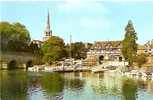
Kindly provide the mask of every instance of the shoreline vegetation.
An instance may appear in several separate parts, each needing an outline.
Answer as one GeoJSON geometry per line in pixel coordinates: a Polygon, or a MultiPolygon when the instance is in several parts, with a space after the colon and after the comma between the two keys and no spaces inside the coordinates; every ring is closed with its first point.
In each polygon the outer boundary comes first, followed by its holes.
{"type": "MultiPolygon", "coordinates": [[[[2,64],[4,59],[5,59],[7,63],[7,57],[3,59],[3,55],[7,54],[8,55],[14,55],[14,60],[16,55],[21,56],[20,60],[26,58],[26,56],[31,56],[31,61],[32,61],[27,67],[27,62],[25,68],[31,67],[34,65],[57,66],[62,64],[58,62],[62,62],[68,59],[71,60],[73,59],[82,61],[82,60],[86,59],[87,55],[87,51],[90,49],[93,44],[92,43],[88,43],[86,44],[82,42],[78,42],[65,44],[64,40],[61,38],[57,36],[52,36],[47,40],[42,42],[41,44],[35,43],[31,40],[30,34],[26,27],[23,25],[19,23],[0,22],[1,48],[1,67],[4,65],[2,64]]],[[[128,66],[132,68],[137,67],[138,69],[142,67],[148,63],[148,60],[151,66],[149,67],[153,67],[153,61],[151,61],[152,57],[152,56],[146,53],[142,53],[138,54],[138,45],[136,41],[138,40],[137,34],[135,31],[133,24],[131,20],[129,20],[127,25],[125,28],[125,35],[123,40],[122,41],[122,48],[121,50],[124,58],[124,62],[128,62],[128,66]]],[[[18,63],[15,59],[13,63],[18,63]]],[[[17,68],[17,64],[14,64],[16,67],[13,68],[17,68]]],[[[21,61],[20,63],[24,62],[25,61],[21,61]]]]}

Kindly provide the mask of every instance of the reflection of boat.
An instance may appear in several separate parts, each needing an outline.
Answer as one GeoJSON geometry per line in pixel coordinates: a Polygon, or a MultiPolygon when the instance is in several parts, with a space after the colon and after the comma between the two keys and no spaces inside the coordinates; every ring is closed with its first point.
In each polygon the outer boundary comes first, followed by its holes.
{"type": "Polygon", "coordinates": [[[137,70],[133,70],[129,72],[124,72],[122,75],[133,78],[140,78],[144,80],[153,80],[153,72],[149,72],[137,70]]]}
{"type": "Polygon", "coordinates": [[[99,72],[103,72],[108,70],[109,69],[105,69],[100,67],[94,67],[90,70],[94,73],[99,72]]]}

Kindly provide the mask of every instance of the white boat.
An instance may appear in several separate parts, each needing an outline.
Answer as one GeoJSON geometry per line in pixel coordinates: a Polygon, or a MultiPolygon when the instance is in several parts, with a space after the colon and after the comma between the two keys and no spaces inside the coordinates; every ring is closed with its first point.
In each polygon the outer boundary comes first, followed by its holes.
{"type": "Polygon", "coordinates": [[[106,69],[96,67],[94,67],[90,70],[94,73],[99,72],[103,72],[108,70],[106,69]]]}
{"type": "Polygon", "coordinates": [[[53,68],[49,67],[44,67],[44,70],[42,71],[47,72],[53,72],[53,68]]]}
{"type": "Polygon", "coordinates": [[[29,66],[28,71],[32,71],[37,72],[39,71],[39,67],[37,66],[32,66],[34,67],[30,67],[29,66]]]}

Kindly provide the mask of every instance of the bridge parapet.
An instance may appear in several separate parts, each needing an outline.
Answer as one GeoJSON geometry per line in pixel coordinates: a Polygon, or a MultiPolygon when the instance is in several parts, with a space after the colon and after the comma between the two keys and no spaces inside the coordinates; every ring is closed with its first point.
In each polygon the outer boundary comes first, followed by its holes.
{"type": "Polygon", "coordinates": [[[12,61],[15,61],[19,66],[17,67],[21,68],[25,68],[25,67],[27,63],[27,62],[31,61],[32,62],[38,59],[37,58],[37,57],[30,53],[21,52],[17,53],[19,52],[4,52],[6,53],[1,53],[0,58],[0,69],[1,69],[5,68],[4,69],[8,68],[8,64],[12,61]]]}

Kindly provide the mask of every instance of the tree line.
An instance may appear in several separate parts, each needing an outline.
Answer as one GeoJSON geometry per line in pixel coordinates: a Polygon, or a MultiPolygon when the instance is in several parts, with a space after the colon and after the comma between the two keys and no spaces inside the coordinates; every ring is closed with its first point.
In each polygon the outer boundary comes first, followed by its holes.
{"type": "Polygon", "coordinates": [[[0,47],[1,52],[22,52],[35,53],[37,51],[38,53],[39,49],[38,46],[35,44],[31,43],[31,39],[30,34],[26,27],[18,22],[16,23],[12,23],[12,24],[8,22],[0,22],[0,32],[1,40],[0,38],[1,49],[0,47]]]}
{"type": "MultiPolygon", "coordinates": [[[[62,60],[64,59],[62,58],[69,58],[71,54],[72,59],[73,58],[78,59],[85,59],[87,50],[93,45],[89,43],[88,44],[88,48],[86,48],[85,44],[82,42],[76,42],[71,44],[65,44],[63,39],[57,36],[53,36],[46,41],[44,41],[41,47],[38,47],[38,44],[32,43],[31,40],[30,34],[26,27],[18,22],[17,23],[1,22],[0,23],[0,32],[1,40],[0,38],[1,49],[0,47],[1,52],[5,52],[9,51],[14,52],[26,52],[34,54],[39,56],[43,60],[41,61],[48,64],[52,64],[57,61],[62,60]],[[71,45],[71,50],[70,48],[71,45]]],[[[138,66],[140,66],[146,62],[146,55],[144,54],[137,55],[138,45],[138,43],[136,42],[138,39],[137,34],[134,28],[132,21],[130,20],[125,28],[125,35],[123,40],[122,41],[122,53],[125,59],[125,61],[128,61],[130,66],[133,66],[133,63],[136,62],[138,63],[138,66]]]]}
{"type": "MultiPolygon", "coordinates": [[[[43,61],[49,63],[47,64],[52,64],[57,61],[67,59],[65,58],[69,58],[71,57],[75,59],[85,59],[86,57],[86,53],[88,48],[86,48],[84,43],[82,42],[77,42],[69,44],[65,44],[63,39],[59,37],[55,36],[50,37],[47,41],[46,40],[43,44],[41,48],[43,52],[43,61]]],[[[87,44],[90,45],[92,44],[87,44]]]]}
{"type": "Polygon", "coordinates": [[[54,62],[61,60],[64,58],[68,58],[71,51],[71,53],[72,57],[76,59],[86,58],[86,55],[85,50],[86,52],[85,44],[82,42],[80,42],[72,43],[71,46],[72,49],[70,51],[70,44],[65,44],[63,39],[57,36],[53,36],[49,39],[48,40],[43,42],[41,46],[42,47],[38,47],[38,44],[32,42],[31,40],[30,33],[26,27],[22,24],[18,22],[14,23],[4,22],[0,22],[0,37],[1,35],[0,44],[1,44],[0,49],[2,53],[5,52],[24,52],[33,54],[37,56],[41,57],[42,61],[42,62],[46,63],[51,64],[54,62]]]}

